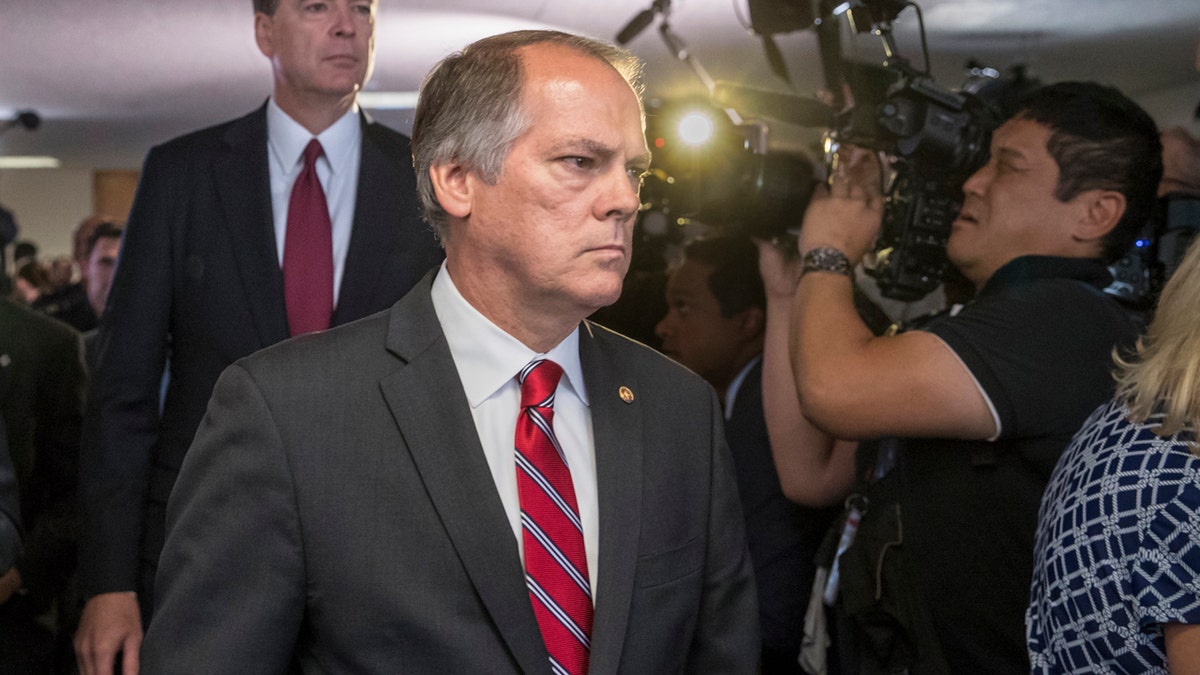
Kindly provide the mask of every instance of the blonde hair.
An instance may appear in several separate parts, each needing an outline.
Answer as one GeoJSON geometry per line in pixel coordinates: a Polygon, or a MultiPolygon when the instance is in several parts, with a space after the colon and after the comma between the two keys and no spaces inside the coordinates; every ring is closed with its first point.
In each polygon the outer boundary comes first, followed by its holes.
{"type": "Polygon", "coordinates": [[[1134,354],[1128,359],[1114,352],[1116,364],[1117,396],[1129,407],[1129,419],[1136,423],[1144,422],[1153,415],[1162,414],[1162,421],[1153,431],[1159,436],[1171,436],[1182,431],[1191,434],[1188,444],[1193,453],[1200,455],[1196,434],[1200,417],[1200,238],[1196,238],[1189,247],[1182,261],[1164,287],[1153,319],[1145,335],[1138,340],[1134,354]]]}

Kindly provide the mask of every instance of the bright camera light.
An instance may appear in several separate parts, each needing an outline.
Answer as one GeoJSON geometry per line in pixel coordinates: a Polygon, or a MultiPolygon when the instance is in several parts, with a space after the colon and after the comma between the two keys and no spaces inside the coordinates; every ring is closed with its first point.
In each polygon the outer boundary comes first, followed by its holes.
{"type": "Polygon", "coordinates": [[[715,127],[711,116],[705,113],[697,111],[688,113],[681,118],[677,129],[680,140],[686,145],[696,147],[704,145],[712,139],[715,127]]]}

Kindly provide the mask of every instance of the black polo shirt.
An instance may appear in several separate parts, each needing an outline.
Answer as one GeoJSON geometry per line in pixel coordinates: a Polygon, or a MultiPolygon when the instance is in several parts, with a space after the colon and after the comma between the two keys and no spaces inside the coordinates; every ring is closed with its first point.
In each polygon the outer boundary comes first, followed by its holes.
{"type": "Polygon", "coordinates": [[[966,365],[993,406],[1001,427],[995,441],[966,441],[947,439],[901,439],[893,479],[903,521],[902,570],[900,576],[920,597],[951,673],[1029,673],[1024,636],[1024,611],[1028,603],[1035,531],[1041,496],[1056,461],[1087,416],[1113,393],[1112,354],[1114,346],[1129,347],[1137,334],[1137,324],[1116,301],[1101,291],[1111,281],[1105,266],[1094,260],[1028,256],[1013,260],[995,273],[975,299],[956,312],[944,313],[924,328],[944,341],[966,365]]]}

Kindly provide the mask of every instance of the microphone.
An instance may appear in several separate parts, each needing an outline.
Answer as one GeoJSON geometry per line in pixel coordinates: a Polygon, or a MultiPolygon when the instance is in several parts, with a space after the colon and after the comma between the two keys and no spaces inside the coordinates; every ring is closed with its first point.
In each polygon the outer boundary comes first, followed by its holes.
{"type": "Polygon", "coordinates": [[[817,100],[789,94],[724,82],[719,82],[714,89],[712,99],[715,104],[724,108],[732,108],[743,113],[756,113],[788,123],[806,127],[829,127],[833,120],[834,113],[833,109],[817,100]]]}
{"type": "Polygon", "coordinates": [[[666,14],[670,5],[670,0],[653,0],[651,6],[635,15],[621,30],[617,35],[615,39],[618,44],[623,45],[632,40],[649,26],[653,21],[656,14],[666,14]]]}
{"type": "Polygon", "coordinates": [[[641,11],[630,20],[616,36],[616,42],[622,45],[626,44],[633,39],[648,27],[653,20],[656,13],[652,7],[641,11]]]}

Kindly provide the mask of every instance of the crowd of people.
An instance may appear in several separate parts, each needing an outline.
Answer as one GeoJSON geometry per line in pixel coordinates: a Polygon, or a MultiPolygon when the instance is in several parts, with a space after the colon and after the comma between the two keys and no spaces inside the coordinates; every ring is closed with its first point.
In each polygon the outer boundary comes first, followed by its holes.
{"type": "Polygon", "coordinates": [[[17,243],[0,302],[0,673],[468,672],[837,674],[1191,672],[1200,669],[1200,242],[1174,261],[1150,322],[1108,292],[1110,270],[1170,198],[1200,198],[1200,143],[1183,129],[1163,130],[1121,91],[1089,82],[1051,83],[1028,93],[992,136],[989,160],[966,181],[946,251],[970,295],[921,321],[884,328],[865,315],[857,280],[883,220],[886,156],[849,147],[801,215],[795,241],[758,241],[728,227],[687,243],[651,277],[627,284],[642,178],[650,166],[638,59],[609,43],[553,31],[515,31],[482,39],[440,61],[423,80],[411,138],[371,121],[354,99],[373,68],[374,2],[253,0],[255,41],[275,73],[270,99],[250,114],[167,142],[149,151],[127,223],[96,215],[76,226],[72,259],[42,261],[33,242],[17,243]]]}

